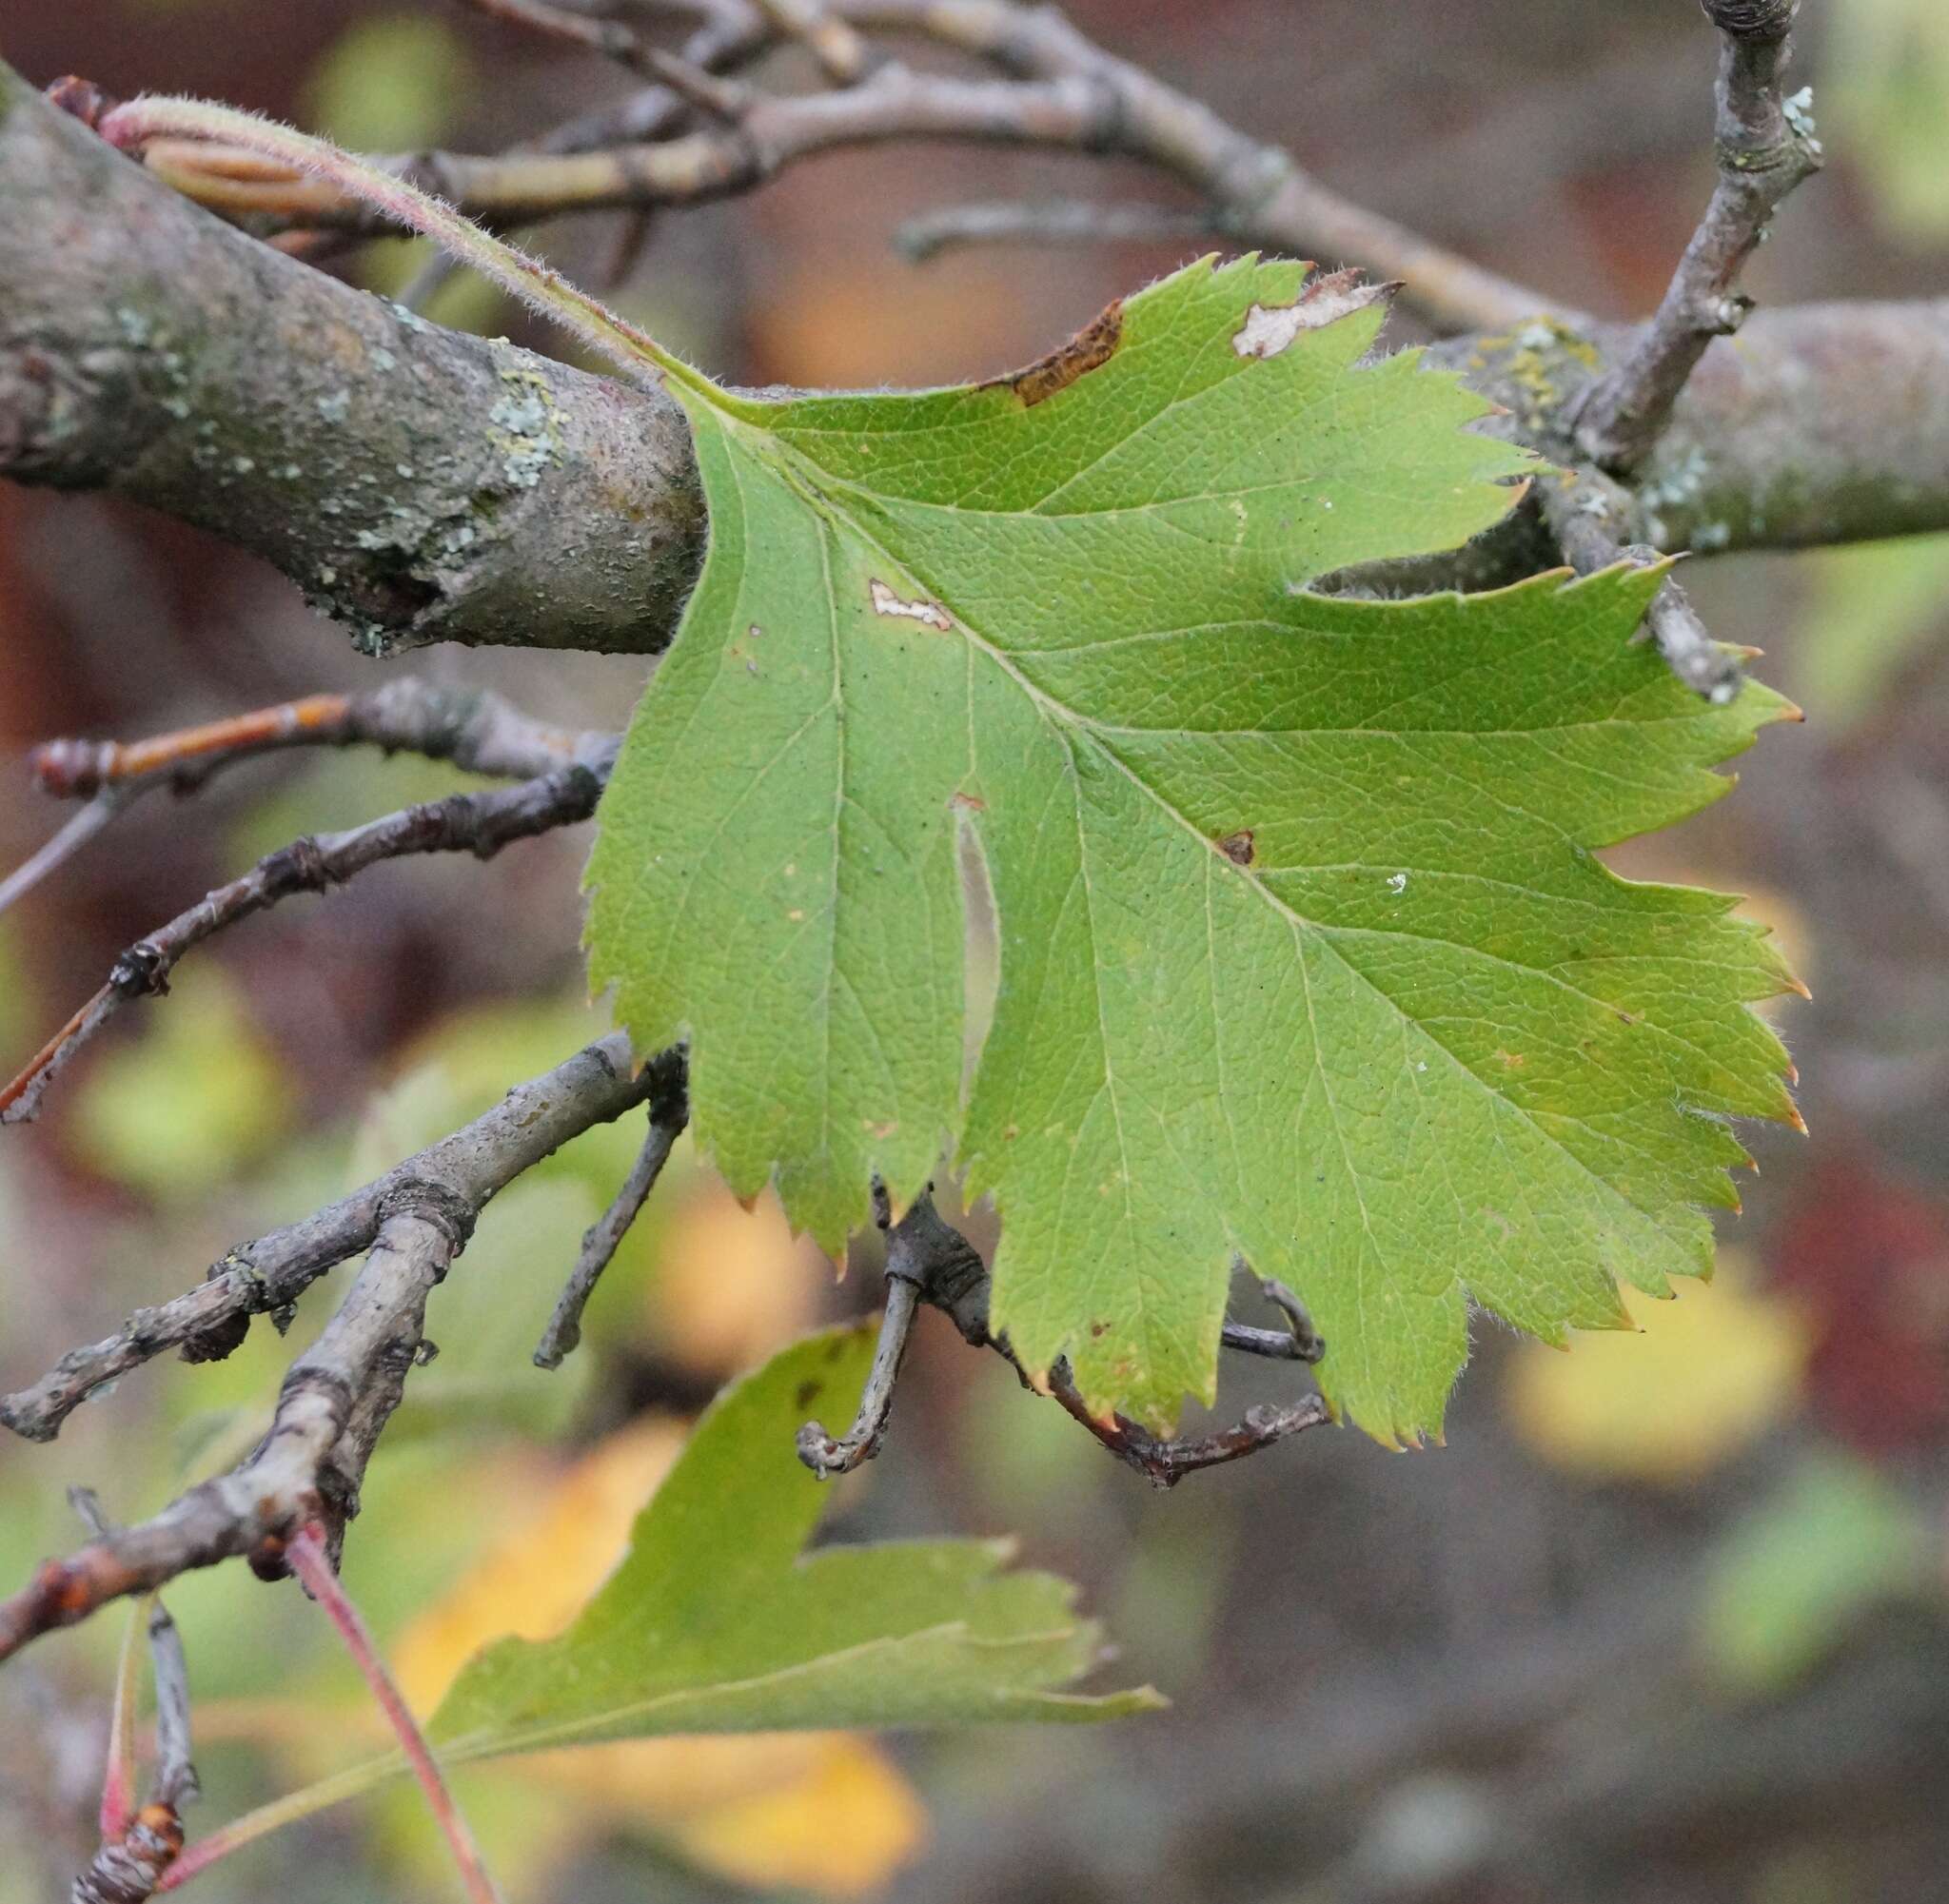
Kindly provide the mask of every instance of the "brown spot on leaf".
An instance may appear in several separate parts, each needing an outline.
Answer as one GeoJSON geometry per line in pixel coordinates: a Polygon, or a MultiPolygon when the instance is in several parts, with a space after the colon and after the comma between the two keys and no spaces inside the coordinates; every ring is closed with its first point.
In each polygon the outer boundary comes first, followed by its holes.
{"type": "Polygon", "coordinates": [[[1090,1333],[1093,1338],[1099,1338],[1108,1331],[1109,1325],[1107,1322],[1097,1321],[1090,1324],[1090,1333]]]}
{"type": "Polygon", "coordinates": [[[795,1410],[802,1411],[808,1408],[824,1390],[824,1382],[814,1377],[801,1383],[795,1393],[795,1410]]]}
{"type": "Polygon", "coordinates": [[[1217,840],[1218,849],[1233,863],[1242,867],[1250,867],[1255,859],[1255,845],[1253,830],[1247,827],[1217,840]]]}
{"type": "Polygon", "coordinates": [[[956,790],[951,796],[950,805],[972,811],[986,811],[986,801],[976,795],[956,790]]]}
{"type": "Polygon", "coordinates": [[[1061,347],[989,387],[1006,384],[1027,409],[1048,400],[1112,358],[1120,342],[1123,318],[1122,300],[1116,300],[1061,347]]]}

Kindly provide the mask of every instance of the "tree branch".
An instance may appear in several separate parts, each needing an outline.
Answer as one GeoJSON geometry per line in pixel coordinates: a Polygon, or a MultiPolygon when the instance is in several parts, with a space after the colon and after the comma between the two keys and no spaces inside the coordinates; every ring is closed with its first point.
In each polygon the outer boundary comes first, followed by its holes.
{"type": "Polygon", "coordinates": [[[577,1263],[532,1358],[536,1366],[554,1369],[580,1345],[581,1317],[597,1285],[658,1180],[675,1144],[688,1123],[687,1074],[682,1050],[674,1049],[654,1059],[645,1075],[653,1074],[649,1095],[649,1131],[630,1173],[604,1215],[584,1234],[577,1263]]]}
{"type": "Polygon", "coordinates": [[[41,791],[56,798],[83,798],[89,803],[0,884],[0,913],[54,872],[137,798],[165,785],[179,795],[193,793],[224,768],[264,754],[302,747],[374,744],[386,753],[409,751],[484,775],[516,778],[540,775],[579,761],[600,771],[615,754],[616,736],[600,734],[571,734],[534,721],[496,695],[476,690],[440,688],[406,677],[362,695],[320,695],[129,743],[60,738],[32,749],[29,765],[41,791]]]}
{"type": "Polygon", "coordinates": [[[1722,37],[1715,132],[1720,179],[1657,313],[1626,357],[1594,386],[1577,421],[1576,440],[1585,456],[1610,474],[1623,475],[1640,464],[1669,422],[1679,395],[1712,339],[1738,331],[1752,304],[1735,289],[1740,270],[1762,240],[1778,206],[1821,164],[1821,148],[1802,111],[1785,98],[1783,83],[1799,0],[1701,0],[1722,37]]]}
{"type": "Polygon", "coordinates": [[[550,1072],[518,1087],[482,1117],[324,1209],[230,1250],[196,1287],[158,1306],[135,1310],[115,1334],[69,1352],[38,1383],[0,1399],[0,1423],[31,1442],[50,1441],[72,1410],[104,1386],[173,1347],[192,1361],[222,1359],[241,1345],[252,1317],[285,1310],[322,1275],[373,1245],[388,1214],[420,1210],[439,1211],[463,1239],[481,1210],[509,1182],[586,1129],[613,1120],[654,1094],[663,1074],[655,1063],[638,1070],[623,1034],[615,1033],[581,1050],[550,1072]]]}
{"type": "Polygon", "coordinates": [[[27,1589],[0,1604],[0,1660],[43,1633],[79,1621],[113,1599],[155,1589],[184,1572],[245,1554],[266,1579],[282,1574],[284,1545],[305,1521],[317,1518],[340,1528],[356,1506],[357,1489],[377,1431],[354,1427],[355,1409],[370,1384],[383,1384],[403,1342],[417,1346],[425,1303],[463,1239],[443,1212],[431,1208],[385,1216],[364,1266],[338,1312],[288,1370],[266,1439],[235,1470],[199,1484],[149,1521],[100,1537],[66,1560],[46,1563],[27,1589]]]}
{"type": "MultiPolygon", "coordinates": [[[[668,639],[701,548],[702,504],[680,420],[664,399],[404,318],[198,212],[3,71],[0,78],[0,474],[73,488],[108,487],[202,525],[278,562],[369,647],[447,639],[657,652],[668,639]],[[502,439],[500,459],[480,460],[487,425],[502,439]],[[297,466],[300,477],[265,482],[256,474],[297,466]]],[[[1709,347],[1640,475],[1638,518],[1619,534],[1666,551],[1802,547],[1949,528],[1949,301],[1818,305],[1757,314],[1733,349],[1709,347]]],[[[1632,334],[1610,326],[1580,334],[1585,361],[1513,384],[1521,328],[1441,344],[1431,354],[1524,416],[1525,437],[1566,436],[1566,407],[1628,348],[1632,334]]],[[[1537,565],[1519,525],[1506,536],[1416,567],[1414,586],[1495,585],[1537,565]]],[[[999,9],[932,9],[935,28],[1028,69],[1048,49],[995,39],[999,9]]]]}
{"type": "MultiPolygon", "coordinates": [[[[961,4],[811,9],[782,5],[843,90],[810,94],[749,93],[734,120],[662,141],[561,155],[520,150],[492,156],[426,152],[383,158],[375,163],[496,227],[566,213],[700,203],[751,189],[797,162],[832,150],[899,141],[947,139],[1116,154],[1150,164],[1208,200],[1213,226],[1235,240],[1304,256],[1356,261],[1381,278],[1402,280],[1406,295],[1448,328],[1510,324],[1554,306],[1548,298],[1492,274],[1323,187],[1280,148],[1248,138],[1201,104],[1095,46],[1053,11],[973,0],[961,4]],[[996,80],[921,72],[891,59],[870,61],[841,15],[941,40],[1015,76],[996,80]]],[[[394,229],[383,212],[345,197],[327,182],[228,156],[222,149],[159,141],[145,161],[204,203],[285,227],[380,233],[394,229]]]]}
{"type": "Polygon", "coordinates": [[[905,221],[894,236],[894,246],[911,263],[923,264],[948,251],[979,245],[1023,244],[1062,247],[1134,240],[1187,239],[1212,237],[1218,230],[1213,212],[1139,203],[1096,204],[1085,201],[1056,201],[979,203],[948,207],[905,221]]]}
{"type": "Polygon", "coordinates": [[[166,783],[178,793],[194,792],[221,769],[266,754],[297,748],[373,745],[387,754],[409,752],[492,778],[535,778],[576,763],[601,769],[616,752],[614,735],[568,732],[538,722],[497,695],[478,689],[440,686],[405,676],[365,693],[319,695],[132,742],[59,739],[33,748],[29,763],[40,791],[57,798],[90,798],[111,788],[130,796],[166,783]]]}
{"type": "Polygon", "coordinates": [[[370,653],[444,640],[649,653],[664,645],[701,554],[703,516],[686,429],[674,402],[505,345],[433,327],[226,226],[150,177],[0,66],[0,476],[64,489],[108,489],[209,530],[275,564],[370,653]]]}
{"type": "Polygon", "coordinates": [[[0,1419],[30,1439],[50,1439],[65,1415],[93,1388],[175,1342],[202,1356],[234,1349],[251,1315],[284,1306],[323,1271],[369,1244],[367,1260],[321,1336],[289,1367],[266,1438],[234,1470],[198,1484],[147,1522],[105,1532],[68,1560],[45,1563],[29,1586],[0,1604],[0,1660],[47,1631],[78,1622],[116,1597],[153,1590],[181,1573],[243,1554],[265,1579],[283,1576],[288,1541],[309,1523],[320,1523],[333,1565],[347,1523],[357,1513],[364,1472],[421,1349],[426,1301],[466,1242],[480,1209],[507,1182],[594,1124],[608,1121],[652,1094],[668,1068],[632,1070],[627,1041],[620,1032],[591,1046],[553,1072],[513,1091],[495,1110],[332,1207],[228,1256],[199,1291],[132,1318],[121,1335],[74,1353],[36,1387],[0,1402],[0,1419]]]}
{"type": "Polygon", "coordinates": [[[49,1041],[21,1072],[0,1090],[0,1124],[31,1121],[57,1073],[131,1000],[165,992],[170,972],[187,952],[219,932],[298,893],[321,893],[383,861],[409,855],[463,851],[485,860],[513,841],[581,822],[593,815],[610,766],[604,758],[597,768],[577,763],[503,791],[459,795],[411,807],[345,832],[300,839],[262,859],[251,871],[221,888],[120,954],[103,986],[49,1041]]]}
{"type": "MultiPolygon", "coordinates": [[[[1545,482],[1542,489],[1544,510],[1564,555],[1579,575],[1591,575],[1624,561],[1646,568],[1660,561],[1659,552],[1642,543],[1621,544],[1610,524],[1630,519],[1631,501],[1620,486],[1596,472],[1586,471],[1565,483],[1545,482]]],[[[1711,638],[1680,583],[1667,576],[1645,613],[1645,628],[1673,672],[1692,690],[1718,706],[1734,699],[1743,680],[1740,653],[1711,638]]]]}

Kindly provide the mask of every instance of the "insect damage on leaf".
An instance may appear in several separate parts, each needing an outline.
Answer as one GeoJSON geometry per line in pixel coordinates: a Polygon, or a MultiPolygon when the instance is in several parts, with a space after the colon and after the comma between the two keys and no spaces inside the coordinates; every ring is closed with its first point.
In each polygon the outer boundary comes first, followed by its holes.
{"type": "Polygon", "coordinates": [[[1034,383],[768,402],[673,379],[692,421],[712,520],[709,557],[684,620],[638,713],[604,801],[591,873],[590,962],[642,1050],[688,1037],[696,1133],[740,1195],[775,1181],[792,1220],[837,1250],[879,1177],[905,1199],[949,1156],[1002,1214],[992,1318],[1031,1370],[1067,1357],[1088,1405],[1162,1426],[1189,1394],[1210,1398],[1232,1259],[1295,1286],[1333,1346],[1319,1374],[1335,1406],[1390,1443],[1437,1429],[1476,1306],[1548,1339],[1618,1323],[1620,1279],[1655,1293],[1710,1262],[1705,1206],[1731,1203],[1732,1116],[1793,1117],[1780,1045],[1748,1007],[1791,982],[1775,953],[1722,896],[1618,879],[1594,851],[1688,815],[1730,784],[1712,771],[1784,707],[1762,687],[1712,708],[1629,640],[1658,577],[1620,570],[1567,586],[1554,575],[1493,595],[1376,601],[1321,597],[1305,584],[1333,568],[1456,546],[1503,514],[1526,456],[1468,428],[1489,406],[1413,353],[1369,357],[1386,308],[1375,287],[1254,259],[1191,266],[1124,303],[1114,327],[1034,383]],[[992,898],[1000,978],[965,1089],[967,842],[992,898]],[[754,619],[768,631],[760,677],[735,655],[754,619]]]}
{"type": "Polygon", "coordinates": [[[904,600],[883,581],[876,578],[870,582],[870,598],[876,613],[883,617],[910,619],[943,633],[951,631],[955,624],[938,603],[925,600],[904,600]]]}
{"type": "Polygon", "coordinates": [[[1389,297],[1397,287],[1391,284],[1364,284],[1357,269],[1349,268],[1312,279],[1290,304],[1269,307],[1254,302],[1230,342],[1234,352],[1242,358],[1270,359],[1286,350],[1303,331],[1328,324],[1389,297]]]}

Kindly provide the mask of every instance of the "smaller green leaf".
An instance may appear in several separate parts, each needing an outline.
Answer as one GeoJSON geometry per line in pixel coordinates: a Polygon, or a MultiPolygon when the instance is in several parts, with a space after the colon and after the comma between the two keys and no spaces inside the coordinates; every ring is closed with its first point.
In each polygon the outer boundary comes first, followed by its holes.
{"type": "Polygon", "coordinates": [[[841,1421],[853,1413],[872,1356],[871,1332],[854,1327],[801,1341],[719,1397],[637,1523],[628,1557],[568,1629],[550,1641],[502,1640],[468,1662],[427,1728],[447,1762],[612,1739],[688,1733],[1114,1718],[1162,1703],[1150,1688],[1094,1697],[1063,1691],[1098,1659],[1099,1630],[1074,1612],[1073,1587],[1049,1574],[1006,1572],[1008,1542],[959,1541],[837,1546],[801,1555],[828,1496],[794,1458],[793,1432],[810,1414],[841,1421]]]}
{"type": "Polygon", "coordinates": [[[1744,1516],[1726,1540],[1708,1573],[1700,1636],[1708,1660],[1735,1686],[1760,1691],[1790,1685],[1827,1657],[1862,1615],[1877,1604],[1930,1593],[1929,1535],[1925,1519],[1900,1492],[1864,1462],[1827,1451],[1807,1458],[1766,1501],[1744,1516]]]}

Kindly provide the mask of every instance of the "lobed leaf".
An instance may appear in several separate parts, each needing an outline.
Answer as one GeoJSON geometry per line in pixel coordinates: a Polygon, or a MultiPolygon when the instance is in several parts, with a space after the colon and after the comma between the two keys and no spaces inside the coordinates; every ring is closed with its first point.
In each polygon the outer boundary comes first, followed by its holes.
{"type": "Polygon", "coordinates": [[[909,1196],[950,1153],[1003,1214],[993,1319],[1033,1368],[1066,1356],[1091,1403],[1162,1425],[1188,1393],[1209,1401],[1232,1255],[1301,1291],[1330,1345],[1320,1377],[1330,1400],[1389,1443],[1438,1428],[1475,1303],[1545,1338],[1622,1322],[1618,1279],[1654,1292],[1710,1262],[1703,1205],[1730,1203],[1731,1115],[1793,1119],[1781,1046],[1746,1007],[1792,983],[1778,958],[1719,895],[1623,882],[1591,851],[1688,815],[1730,784],[1707,770],[1790,709],[1758,686],[1723,710],[1691,697],[1631,636],[1658,577],[1621,570],[1571,585],[1552,576],[1491,596],[1368,602],[1307,592],[1323,571],[1455,545],[1503,513],[1521,453],[1464,428],[1486,405],[1409,353],[1368,362],[1383,309],[1346,279],[1253,260],[1192,265],[1109,312],[1064,351],[1011,380],[971,388],[764,402],[671,368],[694,425],[711,518],[711,549],[695,598],[637,716],[604,802],[591,872],[590,967],[643,1050],[688,1038],[696,1134],[741,1195],[776,1179],[789,1216],[837,1251],[878,1174],[909,1196]],[[1002,952],[993,1023],[964,1088],[966,883],[991,893],[1002,952]]]}

